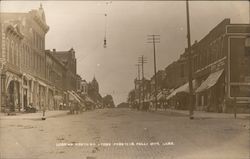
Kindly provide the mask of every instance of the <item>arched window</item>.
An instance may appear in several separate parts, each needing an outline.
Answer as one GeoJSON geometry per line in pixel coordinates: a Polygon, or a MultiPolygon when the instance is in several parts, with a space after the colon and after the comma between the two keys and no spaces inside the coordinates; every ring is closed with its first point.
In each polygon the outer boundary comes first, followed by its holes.
{"type": "Polygon", "coordinates": [[[28,67],[31,67],[31,50],[28,46],[28,67]]]}
{"type": "Polygon", "coordinates": [[[23,46],[24,45],[20,44],[20,48],[19,51],[20,49],[19,56],[19,65],[21,66],[23,64],[23,60],[22,62],[23,59],[22,55],[23,57],[23,46]]]}
{"type": "Polygon", "coordinates": [[[9,60],[11,64],[13,61],[13,57],[14,47],[14,43],[15,42],[11,41],[10,51],[9,56],[9,60]]]}
{"type": "Polygon", "coordinates": [[[9,56],[10,42],[8,37],[6,40],[6,60],[9,61],[9,56]]]}
{"type": "Polygon", "coordinates": [[[14,65],[18,65],[17,59],[18,55],[17,57],[18,53],[18,44],[15,44],[14,53],[14,65]]]}
{"type": "Polygon", "coordinates": [[[28,67],[28,48],[26,44],[25,49],[26,47],[25,52],[25,66],[28,67]]]}
{"type": "Polygon", "coordinates": [[[26,45],[23,45],[23,64],[25,68],[26,65],[26,45]]]}

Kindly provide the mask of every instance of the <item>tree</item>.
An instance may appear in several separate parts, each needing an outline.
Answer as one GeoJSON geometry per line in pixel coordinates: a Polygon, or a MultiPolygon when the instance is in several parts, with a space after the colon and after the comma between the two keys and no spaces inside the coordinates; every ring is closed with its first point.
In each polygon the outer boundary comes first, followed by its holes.
{"type": "Polygon", "coordinates": [[[109,108],[114,108],[115,106],[113,99],[114,98],[110,95],[105,95],[107,96],[103,97],[103,103],[104,107],[109,108]]]}

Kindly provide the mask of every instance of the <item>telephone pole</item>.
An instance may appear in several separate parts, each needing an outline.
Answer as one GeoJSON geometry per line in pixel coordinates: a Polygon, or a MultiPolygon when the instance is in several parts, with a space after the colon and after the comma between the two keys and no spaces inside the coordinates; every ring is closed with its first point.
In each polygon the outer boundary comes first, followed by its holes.
{"type": "Polygon", "coordinates": [[[138,78],[135,82],[135,91],[136,89],[136,83],[138,80],[139,84],[139,88],[138,86],[139,90],[138,88],[138,93],[139,107],[141,104],[141,100],[140,96],[141,98],[140,85],[140,64],[136,64],[138,71],[138,78]]]}
{"type": "Polygon", "coordinates": [[[144,108],[144,103],[145,95],[144,80],[144,64],[148,62],[147,61],[146,56],[145,58],[142,54],[142,56],[138,58],[138,63],[141,64],[142,68],[142,108],[144,108]]]}
{"type": "Polygon", "coordinates": [[[156,35],[154,34],[152,35],[148,35],[148,43],[153,43],[153,47],[154,61],[154,72],[155,86],[155,90],[154,94],[155,98],[155,110],[157,111],[158,104],[157,97],[157,83],[156,68],[156,50],[155,45],[156,43],[160,43],[160,35],[156,35]]]}
{"type": "Polygon", "coordinates": [[[191,52],[191,42],[190,29],[189,12],[189,4],[188,0],[186,0],[186,4],[187,20],[187,34],[188,50],[187,48],[188,54],[188,62],[189,74],[188,79],[189,77],[189,97],[190,95],[189,100],[189,118],[191,119],[195,118],[193,116],[193,91],[192,74],[192,63],[191,59],[192,61],[191,52]]]}

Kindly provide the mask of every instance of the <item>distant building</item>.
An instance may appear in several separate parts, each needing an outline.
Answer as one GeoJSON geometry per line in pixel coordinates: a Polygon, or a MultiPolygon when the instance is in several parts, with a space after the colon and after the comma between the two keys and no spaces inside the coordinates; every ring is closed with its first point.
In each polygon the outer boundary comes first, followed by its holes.
{"type": "Polygon", "coordinates": [[[143,80],[141,79],[142,80],[135,79],[134,81],[135,87],[134,91],[135,89],[135,103],[133,104],[137,104],[139,105],[139,109],[146,109],[145,108],[145,107],[151,100],[152,93],[153,93],[151,89],[151,81],[145,78],[143,80]],[[144,108],[143,107],[144,105],[144,108]]]}
{"type": "Polygon", "coordinates": [[[80,84],[81,94],[86,95],[88,94],[88,82],[87,84],[86,80],[82,80],[80,84]]]}
{"type": "Polygon", "coordinates": [[[77,71],[76,61],[75,52],[73,48],[69,49],[71,50],[65,51],[56,51],[56,49],[53,49],[52,54],[66,67],[65,84],[67,90],[71,90],[76,91],[77,89],[77,78],[76,69],[77,71]]]}
{"type": "Polygon", "coordinates": [[[77,75],[77,93],[81,95],[87,95],[88,93],[88,82],[87,84],[86,80],[83,80],[80,75],[77,75]]]}
{"type": "Polygon", "coordinates": [[[94,102],[99,103],[101,104],[102,102],[102,97],[99,92],[99,85],[95,77],[94,77],[92,81],[88,83],[88,87],[87,85],[88,90],[88,94],[89,96],[94,102]]]}
{"type": "Polygon", "coordinates": [[[51,109],[58,109],[60,104],[61,103],[65,103],[66,101],[66,95],[67,87],[65,86],[65,82],[67,69],[64,65],[64,64],[59,61],[53,54],[50,50],[46,50],[45,53],[46,65],[45,72],[46,82],[48,85],[48,99],[48,108],[51,109]]]}

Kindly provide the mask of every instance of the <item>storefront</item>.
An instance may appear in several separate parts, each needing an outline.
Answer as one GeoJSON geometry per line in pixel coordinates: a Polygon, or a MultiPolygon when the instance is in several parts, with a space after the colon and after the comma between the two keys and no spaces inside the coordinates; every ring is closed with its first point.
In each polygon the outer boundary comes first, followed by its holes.
{"type": "MultiPolygon", "coordinates": [[[[228,29],[228,33],[231,33],[232,28],[233,30],[238,29],[237,31],[244,31],[244,33],[236,33],[230,36],[229,37],[228,41],[229,45],[228,52],[228,66],[227,91],[227,99],[229,100],[236,99],[237,111],[240,112],[250,112],[250,58],[250,26],[246,25],[239,30],[239,27],[233,26],[229,26],[228,29]]],[[[232,109],[229,104],[227,111],[232,111],[232,109]]]]}
{"type": "Polygon", "coordinates": [[[209,111],[218,112],[222,112],[223,107],[222,105],[223,103],[225,86],[224,81],[225,78],[224,69],[223,69],[210,73],[209,75],[200,85],[196,90],[195,92],[196,94],[196,106],[198,110],[209,111]]]}
{"type": "MultiPolygon", "coordinates": [[[[189,94],[190,90],[189,89],[189,84],[188,82],[175,89],[171,92],[169,96],[168,95],[166,99],[172,108],[173,106],[176,109],[186,109],[184,110],[188,109],[189,105],[189,96],[190,98],[189,94]]],[[[192,81],[193,85],[193,90],[197,90],[196,89],[198,85],[197,86],[197,81],[195,80],[192,81]]]]}

